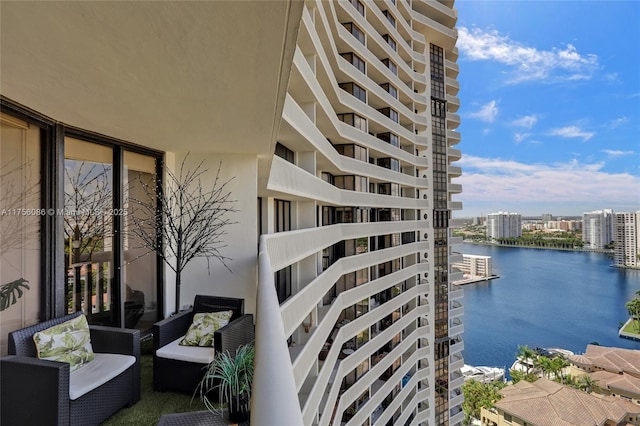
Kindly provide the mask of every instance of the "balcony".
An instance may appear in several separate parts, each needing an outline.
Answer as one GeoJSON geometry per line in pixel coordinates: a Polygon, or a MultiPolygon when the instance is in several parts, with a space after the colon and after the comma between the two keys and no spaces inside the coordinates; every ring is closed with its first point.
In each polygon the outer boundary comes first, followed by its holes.
{"type": "Polygon", "coordinates": [[[458,94],[460,87],[459,82],[453,78],[445,77],[445,85],[446,93],[450,95],[455,96],[458,94]]]}
{"type": "Polygon", "coordinates": [[[445,96],[447,103],[447,112],[450,113],[454,113],[459,110],[460,105],[460,101],[458,97],[452,95],[446,94],[445,96]]]}
{"type": "Polygon", "coordinates": [[[450,183],[447,185],[447,189],[449,193],[461,193],[462,191],[462,186],[459,184],[450,183]]]}

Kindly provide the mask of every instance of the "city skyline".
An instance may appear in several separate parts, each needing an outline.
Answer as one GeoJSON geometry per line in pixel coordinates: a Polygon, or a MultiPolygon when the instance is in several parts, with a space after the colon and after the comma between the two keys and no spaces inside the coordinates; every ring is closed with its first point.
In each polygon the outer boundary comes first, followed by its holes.
{"type": "Polygon", "coordinates": [[[464,192],[454,198],[463,202],[463,210],[456,212],[456,217],[479,216],[498,211],[510,211],[529,216],[551,213],[558,216],[580,215],[585,212],[606,208],[619,212],[640,210],[640,63],[636,41],[640,38],[640,2],[618,2],[486,2],[456,1],[458,12],[460,81],[461,149],[464,154],[459,162],[464,174],[454,182],[462,184],[464,192]]]}

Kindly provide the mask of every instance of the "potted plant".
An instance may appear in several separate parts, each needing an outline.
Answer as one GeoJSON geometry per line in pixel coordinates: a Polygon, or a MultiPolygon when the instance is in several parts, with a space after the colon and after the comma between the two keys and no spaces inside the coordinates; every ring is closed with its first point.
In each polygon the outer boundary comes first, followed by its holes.
{"type": "Polygon", "coordinates": [[[228,352],[217,354],[215,359],[208,365],[206,372],[196,391],[209,411],[220,412],[221,406],[210,399],[217,397],[218,402],[227,404],[229,420],[236,423],[248,422],[250,413],[251,384],[253,379],[255,350],[252,343],[238,348],[233,356],[228,352]]]}

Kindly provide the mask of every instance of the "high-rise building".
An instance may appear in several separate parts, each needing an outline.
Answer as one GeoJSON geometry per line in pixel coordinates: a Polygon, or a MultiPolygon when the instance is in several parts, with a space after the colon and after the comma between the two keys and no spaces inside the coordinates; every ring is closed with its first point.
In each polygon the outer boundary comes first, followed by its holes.
{"type": "Polygon", "coordinates": [[[522,236],[522,222],[521,215],[517,213],[501,212],[493,213],[487,215],[486,225],[487,235],[488,238],[493,240],[501,238],[513,238],[522,236]]]}
{"type": "Polygon", "coordinates": [[[614,214],[611,209],[605,209],[583,213],[583,237],[584,247],[590,249],[602,249],[609,245],[614,241],[615,235],[615,223],[614,214]]]}
{"type": "Polygon", "coordinates": [[[614,260],[614,265],[621,267],[636,267],[640,266],[640,210],[632,213],[615,213],[614,260]]]}
{"type": "MultiPolygon", "coordinates": [[[[453,197],[462,187],[451,181],[462,173],[453,163],[461,158],[458,109],[457,13],[452,0],[316,1],[285,0],[274,2],[12,2],[2,5],[2,174],[6,159],[25,159],[15,167],[30,178],[11,188],[44,212],[64,207],[72,200],[67,183],[92,178],[104,187],[101,200],[114,211],[126,211],[128,197],[178,171],[184,158],[207,169],[202,180],[214,179],[218,165],[237,208],[224,237],[228,268],[196,258],[183,272],[179,306],[188,305],[197,293],[244,298],[245,311],[256,316],[256,367],[252,397],[252,425],[413,424],[445,425],[462,423],[462,290],[451,284],[462,277],[450,264],[463,259],[452,247],[462,241],[450,232],[451,211],[463,208],[453,197]]],[[[108,216],[109,224],[88,236],[68,225],[62,214],[44,219],[2,261],[1,283],[23,277],[31,283],[22,308],[3,311],[1,321],[6,352],[6,330],[64,314],[71,308],[85,310],[89,322],[149,329],[150,324],[172,313],[176,297],[173,274],[161,258],[136,252],[125,230],[132,225],[127,215],[108,216]],[[127,324],[124,304],[133,293],[143,295],[144,313],[139,323],[127,324]],[[90,240],[101,253],[71,257],[71,248],[90,240]],[[100,281],[91,288],[88,278],[75,278],[83,273],[100,281]],[[28,256],[29,262],[12,262],[28,256]],[[5,267],[5,260],[19,267],[5,267]]]]}

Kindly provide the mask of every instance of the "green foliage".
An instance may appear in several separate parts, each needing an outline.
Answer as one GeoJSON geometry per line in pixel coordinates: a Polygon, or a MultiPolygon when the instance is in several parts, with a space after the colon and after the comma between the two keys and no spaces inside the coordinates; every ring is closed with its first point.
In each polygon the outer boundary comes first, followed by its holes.
{"type": "Polygon", "coordinates": [[[244,399],[249,402],[251,395],[251,386],[253,379],[255,350],[253,344],[240,346],[236,351],[235,355],[225,352],[216,355],[215,359],[209,365],[205,374],[195,392],[199,392],[200,398],[209,410],[215,412],[219,411],[219,406],[211,401],[208,396],[210,391],[214,390],[218,390],[218,401],[225,402],[229,405],[241,406],[244,399]]]}
{"type": "Polygon", "coordinates": [[[515,355],[516,359],[523,360],[526,364],[526,373],[528,374],[530,373],[530,369],[529,365],[533,363],[537,357],[537,353],[526,345],[522,346],[518,344],[518,349],[515,355]]]}
{"type": "Polygon", "coordinates": [[[528,373],[523,371],[515,370],[514,371],[513,369],[509,371],[511,377],[514,384],[522,380],[529,382],[535,382],[538,378],[538,376],[532,373],[528,373]]]}
{"type": "Polygon", "coordinates": [[[27,283],[29,282],[22,278],[17,279],[17,280],[4,284],[0,287],[0,311],[4,311],[6,309],[10,306],[16,303],[19,298],[23,296],[24,290],[28,290],[30,288],[27,283]]]}
{"type": "Polygon", "coordinates": [[[636,332],[640,332],[640,292],[636,292],[636,297],[632,298],[630,301],[626,303],[626,307],[629,315],[633,320],[632,323],[636,332]]]}
{"type": "Polygon", "coordinates": [[[483,383],[473,380],[469,380],[463,384],[462,389],[464,396],[464,401],[462,405],[465,415],[464,424],[468,426],[473,418],[480,419],[480,411],[482,407],[487,408],[492,408],[495,402],[499,400],[501,396],[498,391],[507,385],[502,382],[497,382],[483,383]]]}

